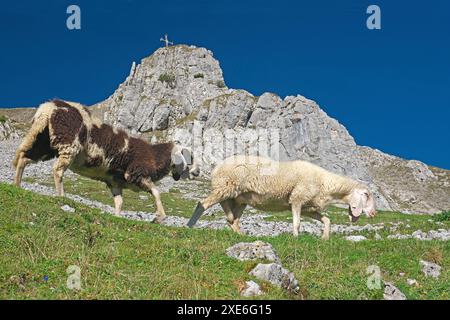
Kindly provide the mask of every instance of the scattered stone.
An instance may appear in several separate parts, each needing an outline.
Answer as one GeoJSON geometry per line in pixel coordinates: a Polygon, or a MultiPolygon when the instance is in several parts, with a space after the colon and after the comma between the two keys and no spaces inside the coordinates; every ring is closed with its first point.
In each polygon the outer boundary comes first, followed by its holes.
{"type": "Polygon", "coordinates": [[[407,300],[406,296],[396,287],[391,283],[389,282],[384,281],[385,289],[384,287],[384,292],[383,296],[385,300],[407,300]]]}
{"type": "Polygon", "coordinates": [[[76,210],[68,205],[65,205],[61,207],[62,210],[66,212],[74,213],[75,211],[76,210]]]}
{"type": "Polygon", "coordinates": [[[260,263],[253,269],[248,273],[261,280],[267,281],[276,286],[292,292],[298,292],[299,288],[298,282],[295,278],[293,273],[284,268],[279,264],[275,263],[265,264],[260,263]]]}
{"type": "Polygon", "coordinates": [[[257,283],[251,280],[252,281],[246,281],[246,287],[241,291],[241,295],[245,297],[249,297],[258,296],[263,294],[263,292],[260,287],[257,283]]]}
{"type": "Polygon", "coordinates": [[[431,230],[427,232],[421,231],[423,230],[418,230],[414,232],[411,234],[399,234],[399,233],[387,236],[387,239],[415,239],[423,241],[435,240],[446,241],[450,240],[450,230],[440,229],[436,230],[431,230]]]}
{"type": "Polygon", "coordinates": [[[263,242],[258,240],[250,243],[241,242],[234,245],[226,250],[227,255],[231,257],[235,258],[241,261],[260,259],[268,260],[274,262],[280,262],[280,260],[273,248],[271,244],[263,242]]]}
{"type": "Polygon", "coordinates": [[[406,275],[405,274],[404,272],[400,272],[399,275],[400,276],[402,277],[406,275]]]}
{"type": "Polygon", "coordinates": [[[382,238],[380,234],[376,233],[374,237],[375,240],[382,240],[382,238]]]}
{"type": "Polygon", "coordinates": [[[417,280],[413,279],[409,279],[408,277],[407,282],[407,284],[410,286],[418,286],[418,284],[417,280]]]}
{"type": "Polygon", "coordinates": [[[363,241],[368,239],[364,236],[360,235],[355,235],[353,236],[347,236],[345,239],[349,241],[356,242],[358,242],[363,241]]]}
{"type": "Polygon", "coordinates": [[[423,260],[420,261],[420,262],[423,267],[422,270],[426,277],[432,277],[436,279],[439,278],[441,269],[442,267],[435,263],[430,262],[423,260]]]}
{"type": "Polygon", "coordinates": [[[142,200],[148,200],[148,196],[144,195],[139,195],[139,198],[142,200]]]}

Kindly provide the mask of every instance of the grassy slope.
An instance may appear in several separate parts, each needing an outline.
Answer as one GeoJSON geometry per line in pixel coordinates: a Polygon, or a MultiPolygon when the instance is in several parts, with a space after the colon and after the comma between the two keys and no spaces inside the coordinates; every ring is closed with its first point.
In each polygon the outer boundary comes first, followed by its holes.
{"type": "MultiPolygon", "coordinates": [[[[0,184],[0,298],[17,298],[21,299],[40,298],[104,298],[193,299],[240,298],[238,289],[244,281],[252,278],[247,273],[257,262],[240,262],[224,255],[226,248],[240,241],[252,241],[256,238],[237,235],[227,230],[195,230],[165,227],[148,223],[131,221],[106,215],[65,198],[45,197],[4,184],[0,184]],[[78,292],[66,288],[66,268],[70,265],[77,265],[81,268],[82,290],[78,292]],[[59,208],[64,204],[68,204],[76,209],[76,213],[66,213],[59,208]]],[[[296,296],[291,296],[267,284],[262,284],[266,293],[262,298],[355,299],[382,299],[382,290],[369,290],[366,286],[366,267],[374,263],[381,268],[385,280],[393,281],[410,299],[450,299],[450,246],[449,242],[405,240],[387,240],[352,243],[335,236],[327,243],[311,236],[304,235],[295,240],[290,234],[264,239],[275,247],[285,267],[293,271],[300,283],[301,293],[296,296]],[[436,261],[444,267],[439,280],[423,277],[419,263],[420,258],[436,261]],[[408,277],[419,280],[420,287],[410,287],[405,284],[408,277]],[[406,272],[404,277],[399,277],[399,272],[406,272]]]]}

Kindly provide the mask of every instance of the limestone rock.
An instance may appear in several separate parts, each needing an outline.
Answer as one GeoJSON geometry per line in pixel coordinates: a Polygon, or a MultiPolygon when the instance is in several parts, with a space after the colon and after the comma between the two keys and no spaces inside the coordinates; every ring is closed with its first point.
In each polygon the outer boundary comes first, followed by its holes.
{"type": "Polygon", "coordinates": [[[345,239],[352,242],[358,242],[363,241],[368,239],[364,236],[360,235],[353,235],[351,236],[347,236],[345,239]]]}
{"type": "Polygon", "coordinates": [[[14,127],[9,119],[5,117],[1,117],[0,120],[0,140],[15,139],[19,137],[19,133],[18,132],[14,127]]]}
{"type": "Polygon", "coordinates": [[[418,282],[416,281],[418,280],[408,278],[407,280],[407,284],[410,286],[419,286],[418,282]]]}
{"type": "Polygon", "coordinates": [[[264,264],[259,263],[253,270],[251,270],[249,274],[252,275],[261,280],[267,281],[276,286],[292,292],[297,292],[299,289],[298,282],[295,278],[292,272],[290,272],[279,264],[276,263],[264,264]]]}
{"type": "Polygon", "coordinates": [[[396,287],[391,283],[389,282],[384,282],[385,287],[384,290],[384,294],[383,296],[385,300],[407,300],[406,296],[396,287]]]}
{"type": "Polygon", "coordinates": [[[238,243],[227,249],[226,252],[228,256],[235,258],[241,261],[263,259],[274,262],[280,262],[280,260],[276,253],[271,244],[260,241],[255,241],[251,243],[238,243]]]}
{"type": "Polygon", "coordinates": [[[75,211],[75,209],[68,205],[65,205],[61,206],[61,209],[66,212],[74,213],[75,211]]]}
{"type": "Polygon", "coordinates": [[[422,270],[426,277],[432,277],[437,279],[440,275],[442,267],[435,263],[430,262],[423,260],[421,260],[420,263],[422,266],[422,270]]]}
{"type": "Polygon", "coordinates": [[[256,282],[252,281],[246,281],[246,287],[241,291],[241,295],[245,297],[249,297],[258,296],[263,294],[263,292],[260,287],[256,282]]]}

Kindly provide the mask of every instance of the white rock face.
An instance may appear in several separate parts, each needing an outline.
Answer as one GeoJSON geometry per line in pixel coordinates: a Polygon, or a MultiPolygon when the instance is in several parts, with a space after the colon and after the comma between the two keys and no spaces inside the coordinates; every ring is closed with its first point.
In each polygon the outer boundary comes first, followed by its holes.
{"type": "Polygon", "coordinates": [[[263,259],[274,262],[280,262],[280,260],[276,253],[271,244],[260,241],[256,241],[251,243],[238,243],[227,249],[226,252],[228,256],[235,258],[241,261],[263,259]]]}
{"type": "Polygon", "coordinates": [[[421,260],[420,263],[422,266],[422,270],[426,277],[427,276],[428,277],[439,278],[441,271],[442,267],[435,263],[430,262],[423,260],[421,260]]]}
{"type": "Polygon", "coordinates": [[[0,140],[14,139],[19,137],[19,135],[17,131],[13,126],[10,120],[5,118],[5,119],[2,118],[0,122],[0,140]]]}
{"type": "Polygon", "coordinates": [[[256,282],[252,281],[246,281],[246,286],[242,292],[241,291],[241,295],[245,297],[249,297],[258,296],[263,294],[263,292],[260,287],[256,282]]]}
{"type": "Polygon", "coordinates": [[[138,65],[133,64],[127,79],[118,89],[115,93],[104,102],[108,106],[108,110],[104,115],[104,120],[116,126],[125,128],[133,132],[142,132],[167,129],[169,125],[174,125],[176,121],[189,115],[206,100],[224,94],[227,90],[218,61],[213,58],[213,53],[206,49],[191,46],[179,45],[166,48],[160,48],[151,56],[142,60],[138,65]]]}
{"type": "Polygon", "coordinates": [[[325,113],[315,102],[300,95],[282,98],[273,93],[265,93],[257,97],[244,90],[228,89],[225,84],[221,68],[211,51],[193,46],[179,45],[160,49],[131,68],[129,76],[110,97],[99,105],[104,111],[104,121],[136,133],[150,132],[153,136],[151,141],[174,140],[192,147],[195,151],[201,149],[196,157],[202,161],[203,174],[208,175],[213,167],[226,156],[241,153],[254,154],[258,152],[278,160],[289,160],[300,159],[310,161],[334,172],[352,177],[368,184],[370,189],[374,192],[377,208],[412,213],[434,213],[448,209],[450,205],[450,172],[428,166],[418,161],[407,161],[367,147],[358,146],[345,127],[325,113]],[[260,145],[266,145],[268,150],[257,150],[260,145]],[[236,137],[231,143],[225,143],[230,136],[236,137]],[[199,142],[193,137],[200,137],[199,142]]]}
{"type": "Polygon", "coordinates": [[[418,286],[418,284],[417,280],[408,278],[407,280],[407,284],[410,286],[418,286]]]}
{"type": "Polygon", "coordinates": [[[395,234],[387,236],[387,239],[410,239],[412,238],[424,241],[435,240],[447,241],[450,240],[450,230],[443,229],[439,229],[437,230],[431,230],[427,232],[425,232],[421,230],[417,230],[415,231],[411,234],[395,234]]]}
{"type": "Polygon", "coordinates": [[[389,282],[384,282],[385,287],[384,290],[384,294],[383,296],[385,300],[407,300],[406,296],[396,287],[391,283],[389,282]]]}
{"type": "Polygon", "coordinates": [[[252,275],[261,280],[267,281],[276,286],[282,288],[289,291],[296,292],[299,290],[298,282],[295,278],[292,272],[290,272],[279,264],[275,263],[265,264],[259,263],[254,269],[249,272],[250,275],[252,275]]]}
{"type": "Polygon", "coordinates": [[[68,205],[65,205],[61,207],[62,210],[66,212],[74,213],[75,211],[76,210],[68,205]]]}
{"type": "Polygon", "coordinates": [[[352,242],[358,242],[363,241],[368,239],[364,236],[360,235],[354,235],[352,236],[347,236],[345,239],[352,242]]]}

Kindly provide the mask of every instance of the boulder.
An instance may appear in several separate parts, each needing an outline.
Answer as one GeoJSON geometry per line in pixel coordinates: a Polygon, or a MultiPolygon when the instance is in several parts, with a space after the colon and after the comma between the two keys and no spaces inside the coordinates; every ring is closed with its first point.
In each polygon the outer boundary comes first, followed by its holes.
{"type": "Polygon", "coordinates": [[[432,277],[437,279],[440,275],[442,267],[435,263],[426,261],[424,260],[420,260],[420,264],[422,265],[422,270],[426,277],[432,277]]]}
{"type": "Polygon", "coordinates": [[[261,259],[279,263],[280,260],[276,253],[271,244],[260,241],[254,241],[256,242],[246,243],[242,242],[234,245],[226,250],[227,255],[231,257],[235,258],[241,261],[261,259]]]}
{"type": "Polygon", "coordinates": [[[260,263],[253,269],[248,273],[251,275],[261,280],[266,281],[276,286],[284,289],[288,291],[296,293],[299,289],[298,281],[295,279],[294,274],[281,266],[280,264],[276,263],[264,264],[260,263]]]}

